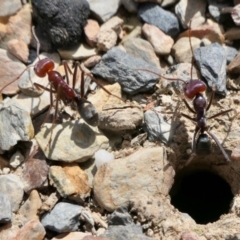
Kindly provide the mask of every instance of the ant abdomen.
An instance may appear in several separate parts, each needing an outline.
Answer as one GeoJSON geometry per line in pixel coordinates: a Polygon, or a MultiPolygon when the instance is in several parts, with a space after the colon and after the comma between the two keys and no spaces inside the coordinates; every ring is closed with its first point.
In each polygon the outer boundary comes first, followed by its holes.
{"type": "Polygon", "coordinates": [[[206,155],[211,153],[211,141],[208,135],[203,133],[201,134],[200,134],[197,140],[196,147],[196,151],[197,155],[203,155],[207,154],[206,155]]]}
{"type": "Polygon", "coordinates": [[[84,99],[77,97],[76,96],[75,100],[77,104],[78,110],[79,113],[86,123],[87,123],[92,126],[96,126],[98,125],[98,121],[99,117],[98,113],[96,109],[92,103],[84,99]]]}
{"type": "Polygon", "coordinates": [[[202,81],[198,79],[193,79],[195,80],[190,80],[186,85],[184,90],[185,94],[186,97],[190,99],[193,99],[197,94],[201,92],[205,92],[207,88],[206,84],[202,81]]]}
{"type": "Polygon", "coordinates": [[[37,76],[41,78],[45,77],[46,75],[49,71],[51,72],[54,68],[54,63],[51,59],[47,58],[45,58],[40,60],[35,64],[34,69],[34,71],[37,76]]]}

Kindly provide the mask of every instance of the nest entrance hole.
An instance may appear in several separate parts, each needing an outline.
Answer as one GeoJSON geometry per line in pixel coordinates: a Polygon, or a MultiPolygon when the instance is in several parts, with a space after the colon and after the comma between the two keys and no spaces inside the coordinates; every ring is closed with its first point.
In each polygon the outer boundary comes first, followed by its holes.
{"type": "Polygon", "coordinates": [[[176,173],[175,179],[174,183],[170,192],[171,200],[171,204],[181,212],[189,214],[198,224],[205,224],[219,220],[220,216],[229,212],[230,206],[234,196],[231,190],[231,186],[220,176],[215,172],[209,169],[205,168],[190,168],[186,167],[176,173]]]}

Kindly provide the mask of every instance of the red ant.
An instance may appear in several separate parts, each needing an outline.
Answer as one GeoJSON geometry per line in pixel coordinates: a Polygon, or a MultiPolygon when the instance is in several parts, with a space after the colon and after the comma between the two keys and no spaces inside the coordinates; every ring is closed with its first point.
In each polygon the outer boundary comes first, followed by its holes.
{"type": "MultiPolygon", "coordinates": [[[[192,144],[192,153],[190,157],[187,162],[188,165],[195,156],[203,151],[210,152],[210,140],[208,136],[209,135],[216,143],[222,152],[227,162],[231,161],[215,135],[208,130],[206,114],[206,112],[210,109],[215,92],[213,89],[208,105],[205,98],[202,93],[206,91],[207,87],[205,83],[199,79],[192,79],[193,61],[192,58],[191,76],[191,80],[188,82],[186,82],[182,79],[168,78],[156,73],[146,69],[137,69],[142,70],[150,72],[157,75],[162,78],[167,80],[174,81],[179,81],[183,82],[184,86],[184,94],[188,99],[193,100],[193,109],[184,98],[183,100],[184,104],[185,104],[189,111],[196,115],[195,117],[189,117],[187,114],[181,113],[181,115],[190,120],[196,122],[196,125],[193,137],[192,144]],[[206,134],[204,132],[208,133],[208,135],[206,134]],[[196,141],[197,135],[198,137],[196,141]]],[[[223,115],[233,110],[234,109],[229,109],[218,113],[208,118],[208,119],[212,119],[218,116],[223,115]]],[[[193,55],[193,50],[190,38],[190,29],[191,23],[190,21],[189,32],[189,37],[190,47],[193,55]]]]}
{"type": "MultiPolygon", "coordinates": [[[[98,113],[96,109],[91,102],[84,98],[84,76],[85,72],[79,62],[76,62],[74,69],[73,78],[73,87],[69,87],[69,79],[68,72],[72,73],[67,63],[64,60],[63,63],[66,75],[66,82],[59,72],[53,70],[55,66],[53,61],[49,58],[40,59],[35,65],[33,70],[38,77],[42,78],[48,75],[48,79],[50,84],[50,89],[41,85],[37,83],[34,83],[34,86],[41,88],[50,92],[50,106],[49,111],[53,104],[53,93],[56,93],[56,103],[55,114],[53,124],[56,120],[57,116],[56,116],[58,109],[58,101],[62,100],[65,105],[67,105],[73,102],[77,103],[77,108],[79,113],[86,123],[92,126],[97,126],[98,122],[98,113]],[[77,71],[78,67],[81,71],[81,85],[80,96],[74,90],[76,82],[77,75],[77,71]]],[[[109,94],[114,96],[123,101],[121,98],[111,93],[95,79],[92,75],[88,73],[87,75],[109,94]]],[[[29,67],[27,67],[18,77],[6,85],[1,89],[0,88],[0,93],[8,86],[19,79],[23,74],[29,67]]],[[[33,35],[37,42],[37,56],[39,56],[40,43],[36,36],[33,27],[33,35]]],[[[50,138],[49,144],[51,141],[51,136],[50,138]]]]}

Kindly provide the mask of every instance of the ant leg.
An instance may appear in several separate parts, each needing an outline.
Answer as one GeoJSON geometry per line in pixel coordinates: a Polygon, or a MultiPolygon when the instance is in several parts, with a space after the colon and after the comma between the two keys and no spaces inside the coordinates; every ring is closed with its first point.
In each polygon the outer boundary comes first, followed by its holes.
{"type": "Polygon", "coordinates": [[[213,99],[215,94],[215,90],[214,92],[213,90],[210,98],[210,100],[206,109],[207,112],[210,108],[212,103],[212,101],[213,99]]]}
{"type": "MultiPolygon", "coordinates": [[[[73,74],[69,66],[65,60],[62,61],[63,64],[66,76],[66,79],[68,86],[69,84],[70,80],[69,82],[69,77],[68,73],[73,74]]],[[[75,83],[73,88],[74,90],[75,85],[75,83]]]]}
{"type": "Polygon", "coordinates": [[[54,91],[52,85],[51,85],[49,90],[48,88],[41,85],[37,83],[34,83],[35,86],[39,88],[41,88],[45,90],[50,92],[50,105],[45,118],[41,126],[42,127],[46,122],[50,114],[51,109],[53,106],[53,93],[56,93],[56,91],[54,91]]]}
{"type": "Polygon", "coordinates": [[[230,109],[223,111],[214,115],[210,117],[207,118],[210,119],[211,119],[221,115],[223,115],[229,112],[235,110],[233,109],[230,109]]]}
{"type": "Polygon", "coordinates": [[[183,99],[184,104],[185,104],[189,111],[195,114],[197,113],[193,110],[185,99],[183,99]]]}
{"type": "Polygon", "coordinates": [[[194,156],[195,158],[197,154],[196,153],[196,137],[199,132],[200,128],[196,127],[194,133],[192,141],[192,152],[189,158],[185,164],[185,166],[189,165],[190,163],[194,158],[194,156]]]}
{"type": "Polygon", "coordinates": [[[209,131],[206,132],[213,138],[211,139],[215,139],[214,140],[220,149],[225,158],[227,162],[231,162],[231,159],[230,161],[229,157],[223,148],[221,144],[215,135],[209,131]]]}
{"type": "Polygon", "coordinates": [[[113,94],[109,91],[101,84],[99,82],[91,73],[91,72],[78,62],[77,63],[81,71],[85,72],[86,75],[90,77],[93,81],[97,83],[99,86],[100,87],[106,92],[110,95],[115,97],[119,99],[125,103],[125,101],[121,98],[116,95],[113,94]]]}
{"type": "Polygon", "coordinates": [[[188,119],[193,121],[196,122],[197,121],[196,118],[189,117],[189,116],[183,113],[181,113],[181,115],[188,119]]]}

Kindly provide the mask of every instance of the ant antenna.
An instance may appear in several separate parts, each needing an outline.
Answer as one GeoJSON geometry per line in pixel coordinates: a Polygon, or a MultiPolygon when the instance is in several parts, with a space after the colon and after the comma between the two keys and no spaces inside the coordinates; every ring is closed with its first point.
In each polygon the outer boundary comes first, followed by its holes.
{"type": "Polygon", "coordinates": [[[176,81],[177,80],[184,83],[185,85],[186,83],[183,79],[169,78],[162,76],[162,75],[150,70],[146,69],[137,68],[136,70],[141,70],[147,72],[149,72],[158,76],[166,80],[172,81],[176,81]]]}
{"type": "Polygon", "coordinates": [[[39,53],[40,51],[40,44],[39,40],[36,35],[35,30],[35,26],[32,26],[32,31],[35,41],[36,39],[37,45],[37,56],[40,61],[39,53]]]}
{"type": "Polygon", "coordinates": [[[190,36],[191,30],[191,28],[192,18],[189,22],[189,26],[188,33],[189,41],[192,54],[191,63],[191,79],[193,79],[193,49],[190,36]]]}

